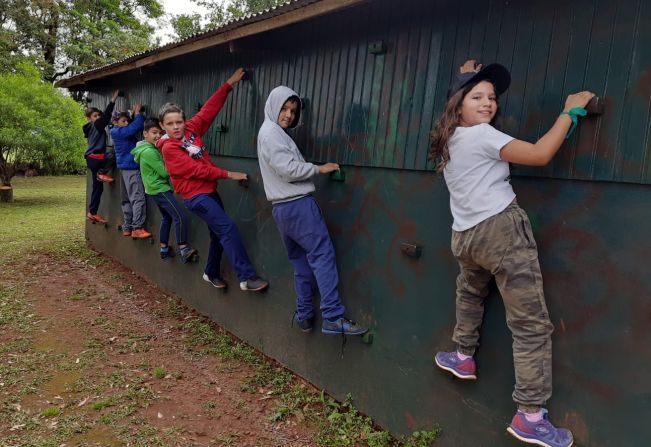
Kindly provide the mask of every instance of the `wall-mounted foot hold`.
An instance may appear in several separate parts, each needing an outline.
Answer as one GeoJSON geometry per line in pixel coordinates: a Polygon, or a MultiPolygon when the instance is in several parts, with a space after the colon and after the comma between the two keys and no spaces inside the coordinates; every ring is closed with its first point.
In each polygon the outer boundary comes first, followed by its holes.
{"type": "Polygon", "coordinates": [[[372,344],[374,340],[374,331],[367,331],[362,337],[362,339],[363,343],[368,344],[372,344]]]}
{"type": "Polygon", "coordinates": [[[400,247],[401,252],[406,256],[417,259],[422,256],[422,248],[419,244],[410,242],[402,242],[400,247]]]}

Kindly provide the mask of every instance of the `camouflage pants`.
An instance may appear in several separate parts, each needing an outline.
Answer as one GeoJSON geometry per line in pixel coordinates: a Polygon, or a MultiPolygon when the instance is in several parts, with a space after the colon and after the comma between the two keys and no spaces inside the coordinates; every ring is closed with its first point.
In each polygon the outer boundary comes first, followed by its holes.
{"type": "Polygon", "coordinates": [[[457,322],[453,337],[459,351],[472,356],[478,344],[479,333],[484,311],[484,301],[489,292],[488,286],[493,275],[504,302],[507,324],[512,334],[514,363],[516,380],[513,399],[524,410],[534,411],[550,398],[552,387],[552,373],[551,368],[552,348],[551,335],[554,329],[549,317],[544,297],[542,277],[538,260],[537,248],[527,214],[513,201],[504,211],[463,232],[452,231],[452,251],[460,266],[460,273],[457,279],[456,308],[457,322]]]}

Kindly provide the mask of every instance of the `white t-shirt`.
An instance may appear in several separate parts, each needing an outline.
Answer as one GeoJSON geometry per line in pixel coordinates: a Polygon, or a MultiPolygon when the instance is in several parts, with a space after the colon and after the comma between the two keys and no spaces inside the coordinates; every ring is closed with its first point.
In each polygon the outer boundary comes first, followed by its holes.
{"type": "Polygon", "coordinates": [[[515,194],[510,183],[509,163],[500,159],[500,150],[514,138],[493,128],[490,124],[480,124],[469,127],[457,127],[448,144],[450,159],[444,169],[444,177],[450,193],[450,207],[454,219],[452,229],[456,231],[464,231],[501,212],[514,200],[515,194]]]}

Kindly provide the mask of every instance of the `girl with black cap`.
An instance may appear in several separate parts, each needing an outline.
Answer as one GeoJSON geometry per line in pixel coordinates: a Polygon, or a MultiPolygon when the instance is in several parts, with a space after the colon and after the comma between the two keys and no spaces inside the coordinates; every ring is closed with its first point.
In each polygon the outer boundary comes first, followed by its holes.
{"type": "Polygon", "coordinates": [[[510,73],[500,64],[491,64],[485,67],[470,59],[461,67],[459,75],[449,91],[446,106],[433,131],[431,157],[438,162],[437,171],[443,173],[450,195],[450,206],[453,217],[451,249],[460,266],[456,296],[456,324],[452,340],[458,345],[456,351],[436,353],[436,365],[462,379],[476,380],[476,366],[473,356],[478,343],[484,300],[489,293],[488,283],[493,276],[504,301],[508,325],[513,337],[513,352],[516,380],[513,398],[519,407],[507,430],[515,437],[527,443],[550,447],[569,447],[574,443],[570,430],[555,427],[549,420],[544,406],[551,395],[551,335],[553,328],[546,306],[536,244],[527,215],[518,205],[510,181],[509,162],[532,166],[544,166],[551,160],[580,116],[585,115],[585,107],[595,94],[586,91],[569,95],[563,110],[549,131],[534,144],[516,139],[492,127],[498,111],[498,98],[510,85],[510,73]]]}

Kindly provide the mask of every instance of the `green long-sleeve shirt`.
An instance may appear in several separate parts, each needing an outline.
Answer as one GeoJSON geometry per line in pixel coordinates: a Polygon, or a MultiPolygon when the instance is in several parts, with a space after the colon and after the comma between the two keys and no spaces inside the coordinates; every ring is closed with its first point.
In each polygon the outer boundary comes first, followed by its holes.
{"type": "Polygon", "coordinates": [[[135,161],[140,165],[140,171],[146,194],[153,195],[172,190],[169,175],[165,167],[162,155],[155,146],[143,140],[139,142],[131,152],[134,156],[135,161]]]}

